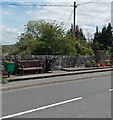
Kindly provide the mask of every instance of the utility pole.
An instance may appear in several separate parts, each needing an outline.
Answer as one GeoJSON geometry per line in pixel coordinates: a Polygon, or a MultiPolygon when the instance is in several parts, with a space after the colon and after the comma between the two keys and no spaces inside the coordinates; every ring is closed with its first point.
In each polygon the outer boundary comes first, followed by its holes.
{"type": "Polygon", "coordinates": [[[74,39],[75,37],[75,21],[76,23],[75,17],[76,13],[76,9],[77,5],[76,7],[76,2],[74,2],[74,17],[73,15],[74,21],[73,20],[74,28],[74,39]]]}

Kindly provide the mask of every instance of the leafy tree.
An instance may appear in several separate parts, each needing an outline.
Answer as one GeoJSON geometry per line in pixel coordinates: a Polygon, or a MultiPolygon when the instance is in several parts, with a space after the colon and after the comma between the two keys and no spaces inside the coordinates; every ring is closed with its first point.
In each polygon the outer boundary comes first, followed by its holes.
{"type": "Polygon", "coordinates": [[[75,35],[76,39],[74,39],[74,28],[72,24],[70,30],[68,30],[67,35],[73,37],[74,41],[75,40],[74,44],[76,52],[75,54],[79,56],[82,55],[94,55],[92,48],[91,48],[89,44],[88,46],[88,42],[87,44],[85,36],[83,33],[82,29],[78,27],[80,26],[77,25],[75,31],[75,35]]]}
{"type": "Polygon", "coordinates": [[[56,24],[55,22],[51,23],[43,21],[29,21],[27,25],[26,26],[25,32],[18,37],[19,41],[16,45],[18,49],[14,54],[19,54],[23,55],[28,54],[28,55],[32,54],[36,55],[37,54],[52,54],[56,55],[61,54],[61,55],[66,54],[75,54],[72,52],[72,48],[74,52],[74,48],[73,43],[74,42],[73,39],[69,39],[69,40],[66,38],[64,30],[61,23],[61,25],[56,24]]]}
{"type": "MultiPolygon", "coordinates": [[[[75,30],[75,35],[76,39],[85,40],[86,41],[85,35],[83,33],[82,29],[78,27],[80,26],[76,25],[75,30]]],[[[67,34],[69,34],[74,37],[74,28],[72,23],[71,26],[70,30],[68,30],[67,34]]]]}
{"type": "Polygon", "coordinates": [[[76,40],[75,45],[75,46],[77,53],[78,56],[83,55],[94,55],[92,48],[88,45],[88,43],[83,40],[76,40]]]}
{"type": "Polygon", "coordinates": [[[25,27],[25,32],[23,33],[18,37],[19,41],[20,42],[17,42],[15,46],[16,46],[16,50],[11,53],[11,54],[28,55],[32,55],[30,54],[37,55],[73,55],[88,55],[93,54],[93,51],[89,45],[84,41],[84,37],[85,38],[83,34],[82,29],[79,29],[79,35],[81,39],[76,38],[76,40],[74,39],[73,34],[73,29],[67,32],[66,34],[65,32],[62,26],[63,26],[63,23],[61,23],[61,25],[56,24],[55,22],[51,23],[40,20],[42,21],[29,21],[25,27]]]}
{"type": "Polygon", "coordinates": [[[110,53],[112,54],[110,54],[113,58],[113,41],[110,48],[110,53]]]}

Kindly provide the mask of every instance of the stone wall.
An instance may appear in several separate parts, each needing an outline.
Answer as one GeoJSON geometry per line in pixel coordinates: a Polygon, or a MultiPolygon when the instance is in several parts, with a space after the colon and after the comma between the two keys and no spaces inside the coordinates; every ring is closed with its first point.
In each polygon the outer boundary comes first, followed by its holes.
{"type": "Polygon", "coordinates": [[[12,61],[16,63],[17,60],[34,60],[38,59],[43,61],[44,63],[46,59],[49,59],[51,61],[51,65],[52,69],[56,70],[62,68],[77,67],[79,67],[84,66],[85,62],[93,60],[95,60],[95,56],[81,56],[65,55],[33,55],[27,56],[29,55],[21,56],[17,55],[14,55],[10,56],[4,56],[3,55],[2,60],[7,60],[12,61]]]}

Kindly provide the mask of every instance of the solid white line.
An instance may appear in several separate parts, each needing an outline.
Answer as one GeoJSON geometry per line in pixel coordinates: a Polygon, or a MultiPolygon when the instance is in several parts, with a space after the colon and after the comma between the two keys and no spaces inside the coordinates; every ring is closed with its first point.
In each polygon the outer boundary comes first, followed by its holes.
{"type": "Polygon", "coordinates": [[[1,119],[4,119],[14,117],[25,114],[37,111],[49,108],[60,105],[64,104],[75,101],[82,99],[82,97],[77,97],[79,98],[73,98],[75,99],[68,100],[61,102],[49,105],[38,108],[26,111],[18,113],[15,114],[2,117],[1,119]]]}
{"type": "Polygon", "coordinates": [[[113,89],[109,89],[110,93],[111,91],[112,93],[113,89]]]}

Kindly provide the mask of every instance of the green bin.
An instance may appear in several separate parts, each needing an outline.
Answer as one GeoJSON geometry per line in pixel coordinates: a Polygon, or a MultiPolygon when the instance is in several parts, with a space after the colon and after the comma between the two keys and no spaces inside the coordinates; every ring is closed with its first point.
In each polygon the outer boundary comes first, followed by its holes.
{"type": "Polygon", "coordinates": [[[5,71],[10,72],[14,72],[14,63],[12,62],[8,62],[10,63],[4,63],[5,67],[4,65],[5,68],[5,71]]]}

